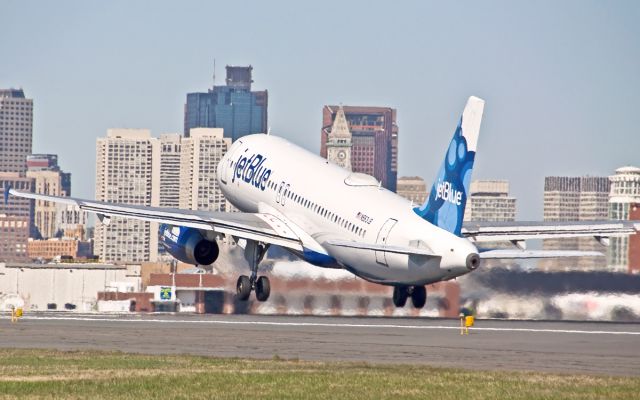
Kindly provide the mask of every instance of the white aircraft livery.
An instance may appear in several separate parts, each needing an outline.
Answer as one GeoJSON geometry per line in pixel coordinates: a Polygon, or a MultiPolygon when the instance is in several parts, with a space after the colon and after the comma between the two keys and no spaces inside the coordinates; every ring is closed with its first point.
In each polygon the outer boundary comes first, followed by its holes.
{"type": "Polygon", "coordinates": [[[112,216],[160,222],[160,240],[165,249],[178,260],[196,265],[210,265],[216,261],[219,251],[217,241],[224,235],[230,236],[243,247],[251,274],[239,276],[237,283],[237,297],[246,301],[254,290],[258,301],[266,301],[270,293],[269,278],[258,275],[260,262],[270,245],[280,246],[318,267],[344,269],[368,281],[393,286],[393,303],[402,308],[410,297],[414,307],[422,308],[426,300],[425,285],[455,278],[475,270],[484,258],[532,258],[595,255],[601,253],[570,251],[526,251],[523,244],[528,239],[592,236],[604,242],[610,237],[635,233],[639,226],[633,221],[566,222],[550,223],[520,222],[462,224],[464,216],[485,102],[478,97],[470,97],[467,103],[426,202],[416,207],[409,201],[383,188],[374,177],[346,170],[283,139],[269,134],[248,135],[235,141],[218,166],[217,182],[225,196],[241,213],[211,212],[116,204],[71,198],[48,196],[5,189],[5,194],[77,205],[83,210],[96,213],[103,223],[108,224],[112,216]],[[481,247],[482,242],[506,241],[516,245],[513,249],[492,250],[481,247]]]}

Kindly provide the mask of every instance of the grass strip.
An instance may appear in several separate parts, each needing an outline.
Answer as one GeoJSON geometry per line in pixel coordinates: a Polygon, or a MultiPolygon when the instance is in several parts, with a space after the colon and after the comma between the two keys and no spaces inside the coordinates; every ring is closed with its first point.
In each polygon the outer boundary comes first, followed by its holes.
{"type": "Polygon", "coordinates": [[[232,399],[243,398],[278,399],[325,399],[332,398],[355,399],[371,398],[380,399],[430,398],[441,399],[603,399],[637,399],[640,394],[640,378],[527,372],[475,371],[408,365],[372,365],[361,363],[331,362],[313,362],[281,359],[276,356],[271,360],[226,359],[195,356],[144,355],[108,352],[80,351],[68,352],[41,350],[0,349],[0,399],[18,398],[117,399],[232,399]]]}

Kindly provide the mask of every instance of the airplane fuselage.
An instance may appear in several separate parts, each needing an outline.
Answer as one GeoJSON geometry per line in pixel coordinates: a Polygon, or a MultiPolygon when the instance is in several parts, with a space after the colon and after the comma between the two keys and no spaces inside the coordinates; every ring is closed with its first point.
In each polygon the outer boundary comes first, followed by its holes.
{"type": "Polygon", "coordinates": [[[403,285],[422,285],[456,277],[470,272],[468,257],[478,251],[472,243],[426,221],[414,212],[410,202],[380,186],[373,177],[348,171],[279,137],[261,134],[244,136],[234,143],[218,166],[218,182],[226,198],[241,211],[266,213],[282,217],[293,230],[299,233],[304,249],[298,255],[314,265],[331,268],[344,268],[367,280],[380,283],[403,285]],[[403,254],[333,245],[335,240],[391,246],[411,247],[430,250],[434,255],[403,254]]]}

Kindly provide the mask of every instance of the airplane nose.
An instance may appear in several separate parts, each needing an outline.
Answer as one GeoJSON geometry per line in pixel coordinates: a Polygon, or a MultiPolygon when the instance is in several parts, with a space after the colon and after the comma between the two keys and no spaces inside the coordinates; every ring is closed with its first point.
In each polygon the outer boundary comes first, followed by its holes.
{"type": "Polygon", "coordinates": [[[467,256],[466,261],[466,266],[469,270],[473,270],[477,269],[480,263],[480,258],[478,254],[476,253],[471,253],[467,256]]]}

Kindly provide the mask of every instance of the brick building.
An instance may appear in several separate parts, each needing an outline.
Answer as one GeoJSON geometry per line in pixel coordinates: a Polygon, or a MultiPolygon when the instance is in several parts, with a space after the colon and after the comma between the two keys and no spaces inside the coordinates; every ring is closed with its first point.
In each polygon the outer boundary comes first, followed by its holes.
{"type": "Polygon", "coordinates": [[[353,171],[367,174],[373,176],[382,183],[385,188],[395,192],[397,184],[398,148],[398,127],[396,121],[396,110],[386,107],[337,106],[328,105],[323,107],[323,119],[321,133],[321,156],[327,159],[327,143],[338,112],[342,107],[351,135],[351,151],[350,156],[351,166],[353,171]]]}
{"type": "Polygon", "coordinates": [[[5,205],[4,199],[4,191],[6,187],[11,187],[17,190],[29,192],[33,191],[34,182],[32,178],[28,178],[14,172],[0,172],[0,261],[24,261],[28,260],[27,251],[27,242],[29,237],[33,219],[33,200],[12,196],[5,205]]]}

